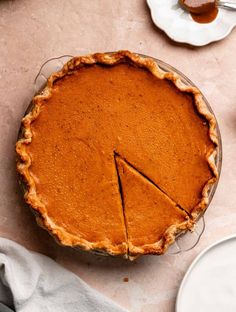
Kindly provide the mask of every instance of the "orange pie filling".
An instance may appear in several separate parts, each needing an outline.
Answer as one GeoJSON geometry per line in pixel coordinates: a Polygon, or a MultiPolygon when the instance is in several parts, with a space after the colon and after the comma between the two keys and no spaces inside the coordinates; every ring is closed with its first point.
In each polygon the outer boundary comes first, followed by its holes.
{"type": "Polygon", "coordinates": [[[79,66],[75,65],[76,61],[63,71],[50,78],[44,94],[34,97],[34,110],[24,118],[25,135],[17,144],[17,151],[21,158],[17,168],[28,183],[28,191],[25,196],[26,200],[35,209],[39,211],[45,227],[51,231],[63,244],[89,249],[103,250],[114,255],[135,255],[153,253],[159,254],[163,253],[179,231],[188,229],[193,224],[192,219],[196,209],[204,210],[208,201],[203,201],[203,191],[208,183],[213,183],[216,177],[213,167],[209,165],[208,156],[215,150],[215,144],[209,134],[209,124],[208,119],[199,112],[196,106],[196,96],[192,90],[180,90],[169,77],[159,78],[150,71],[150,62],[145,66],[132,60],[132,54],[128,52],[119,53],[120,60],[108,65],[107,57],[103,55],[103,66],[101,59],[93,62],[78,58],[79,66]]]}

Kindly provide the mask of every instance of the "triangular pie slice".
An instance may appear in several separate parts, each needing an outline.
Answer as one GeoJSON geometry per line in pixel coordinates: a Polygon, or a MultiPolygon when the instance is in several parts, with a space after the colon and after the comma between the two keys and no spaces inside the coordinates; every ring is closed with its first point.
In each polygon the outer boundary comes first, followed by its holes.
{"type": "Polygon", "coordinates": [[[161,254],[165,251],[166,247],[174,241],[176,235],[185,229],[187,229],[191,222],[186,212],[179,208],[177,204],[172,200],[147,178],[119,156],[115,156],[116,166],[120,184],[120,190],[123,203],[123,207],[127,231],[129,254],[131,256],[135,256],[141,254],[161,254]]]}

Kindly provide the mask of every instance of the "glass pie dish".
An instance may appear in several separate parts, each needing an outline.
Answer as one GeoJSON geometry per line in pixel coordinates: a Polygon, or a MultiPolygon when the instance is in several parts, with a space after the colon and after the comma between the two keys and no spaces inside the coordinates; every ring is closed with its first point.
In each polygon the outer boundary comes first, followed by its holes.
{"type": "MultiPolygon", "coordinates": [[[[181,233],[177,238],[174,244],[168,249],[167,254],[177,254],[191,249],[197,244],[201,237],[205,228],[204,217],[205,216],[201,215],[194,229],[194,231],[190,232],[181,233]]],[[[63,56],[52,58],[48,60],[41,66],[40,70],[35,79],[34,84],[34,93],[37,94],[42,90],[46,83],[49,76],[54,72],[59,71],[66,62],[70,60],[74,56],[68,55],[63,55],[63,56]]],[[[181,78],[182,83],[187,86],[195,86],[191,81],[180,72],[174,68],[167,64],[155,58],[154,60],[163,72],[173,72],[178,74],[181,78]]],[[[221,166],[222,152],[222,148],[219,128],[217,124],[217,134],[219,139],[219,143],[214,161],[218,172],[220,175],[221,166]]],[[[215,192],[217,186],[217,182],[210,187],[209,192],[209,200],[208,207],[215,192]]],[[[206,104],[210,112],[213,114],[212,110],[206,99],[203,97],[204,101],[206,104]]],[[[26,191],[26,186],[23,181],[20,181],[24,192],[26,191]]],[[[32,108],[32,104],[30,104],[26,112],[26,114],[30,112],[32,108]]],[[[20,129],[19,135],[19,139],[22,138],[23,129],[20,129]]],[[[93,251],[91,252],[106,255],[105,253],[98,251],[93,251]]],[[[147,56],[139,54],[144,57],[148,57],[147,56]]]]}

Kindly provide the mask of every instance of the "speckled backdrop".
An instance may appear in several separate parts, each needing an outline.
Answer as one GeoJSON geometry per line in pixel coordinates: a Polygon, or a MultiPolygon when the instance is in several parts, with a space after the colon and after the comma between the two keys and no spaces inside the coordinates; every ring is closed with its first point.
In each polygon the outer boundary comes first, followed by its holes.
{"type": "Polygon", "coordinates": [[[108,296],[132,312],[167,312],[174,311],[175,298],[182,278],[191,261],[203,248],[224,236],[236,232],[236,30],[223,41],[201,48],[193,48],[176,45],[152,24],[149,12],[144,0],[113,1],[109,0],[18,0],[14,1],[0,0],[0,165],[0,235],[14,240],[31,249],[48,255],[77,274],[89,284],[108,296]],[[42,63],[50,57],[66,54],[77,55],[100,51],[112,51],[119,49],[128,49],[157,57],[171,64],[181,70],[195,82],[207,97],[217,117],[222,132],[224,157],[222,174],[216,194],[206,214],[206,229],[201,241],[196,248],[187,253],[175,256],[149,257],[142,258],[134,263],[128,263],[121,260],[100,258],[57,246],[49,235],[37,227],[31,213],[24,205],[16,179],[14,146],[21,118],[32,96],[33,90],[33,81],[42,63]],[[124,276],[129,278],[128,282],[123,281],[124,276]]]}

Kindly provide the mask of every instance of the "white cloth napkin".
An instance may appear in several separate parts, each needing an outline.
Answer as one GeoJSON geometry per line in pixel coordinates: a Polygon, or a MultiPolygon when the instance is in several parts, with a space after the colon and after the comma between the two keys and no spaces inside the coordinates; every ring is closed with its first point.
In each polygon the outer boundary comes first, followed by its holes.
{"type": "Polygon", "coordinates": [[[0,302],[12,307],[17,312],[105,312],[124,312],[126,311],[107,298],[95,291],[73,273],[60,266],[54,261],[47,257],[37,253],[31,252],[14,242],[0,237],[0,302]]]}

